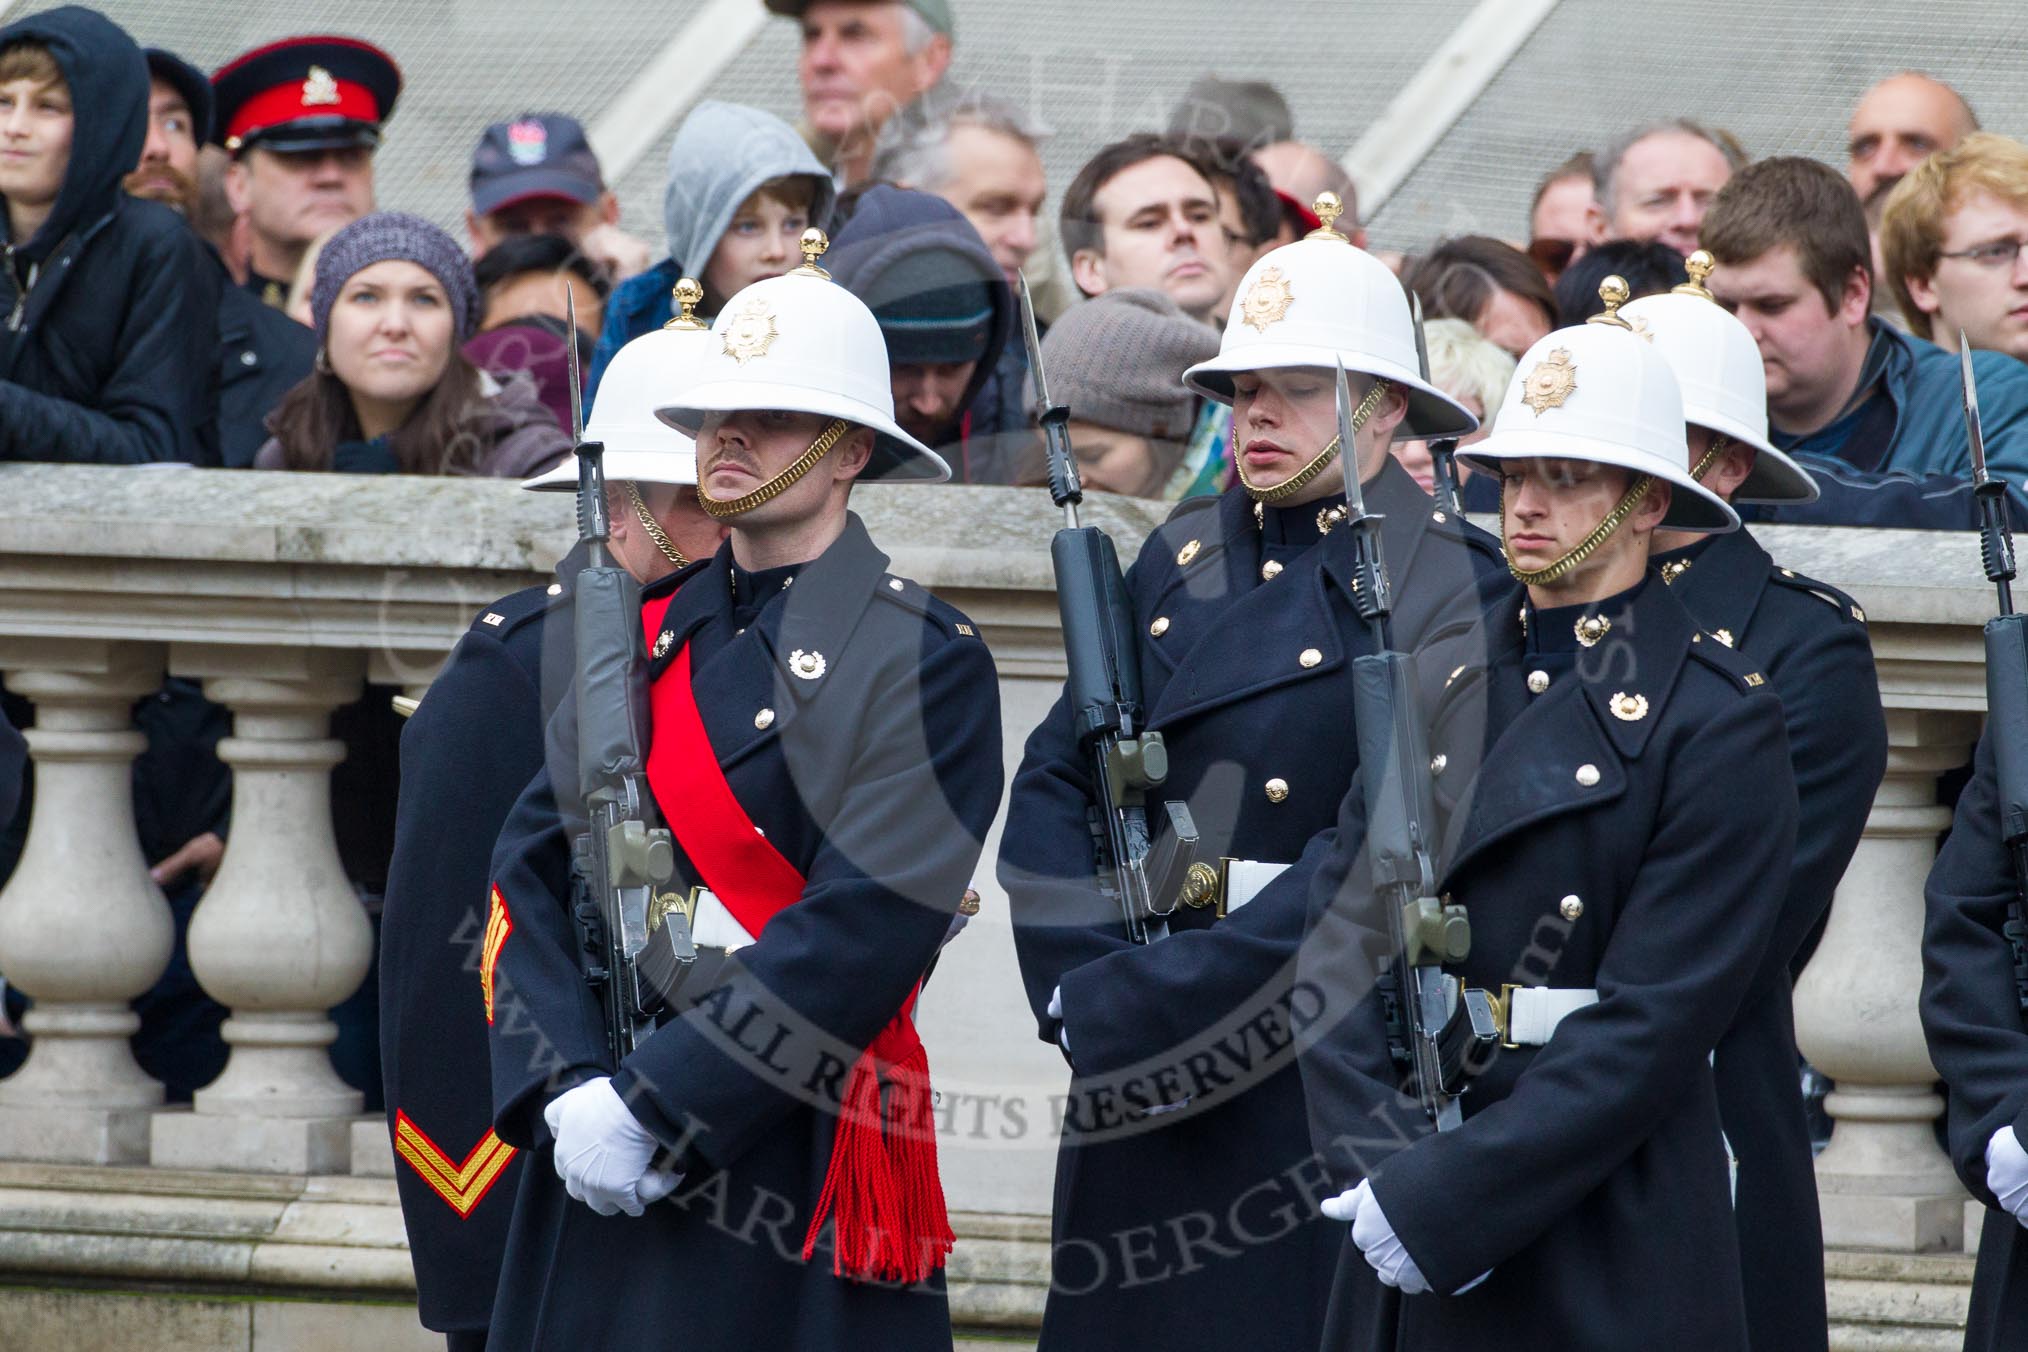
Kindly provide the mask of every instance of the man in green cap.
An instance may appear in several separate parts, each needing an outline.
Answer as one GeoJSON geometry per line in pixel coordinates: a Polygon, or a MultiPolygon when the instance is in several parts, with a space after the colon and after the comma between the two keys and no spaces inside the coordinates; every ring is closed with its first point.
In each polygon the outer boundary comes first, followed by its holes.
{"type": "Polygon", "coordinates": [[[797,19],[803,29],[799,76],[804,98],[803,133],[817,154],[831,164],[841,189],[866,181],[880,130],[894,114],[935,88],[949,66],[955,37],[950,0],[765,0],[769,11],[797,19]]]}

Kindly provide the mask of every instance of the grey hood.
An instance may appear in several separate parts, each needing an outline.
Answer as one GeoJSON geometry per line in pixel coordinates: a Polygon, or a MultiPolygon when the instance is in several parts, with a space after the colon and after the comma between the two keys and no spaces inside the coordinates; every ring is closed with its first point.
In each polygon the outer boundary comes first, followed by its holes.
{"type": "Polygon", "coordinates": [[[787,175],[807,175],[817,184],[811,223],[826,224],[836,192],[830,175],[793,128],[777,117],[759,109],[717,101],[698,103],[679,127],[670,150],[664,204],[665,227],[670,255],[687,274],[701,278],[711,255],[739,207],[762,184],[787,175]]]}

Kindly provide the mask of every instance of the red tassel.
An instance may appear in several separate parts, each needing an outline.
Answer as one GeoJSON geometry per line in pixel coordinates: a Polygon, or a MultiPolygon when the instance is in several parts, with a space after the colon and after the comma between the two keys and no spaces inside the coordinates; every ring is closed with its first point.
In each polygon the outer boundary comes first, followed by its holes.
{"type": "Polygon", "coordinates": [[[834,1219],[834,1274],[853,1279],[917,1283],[944,1265],[954,1242],[938,1171],[933,1110],[926,1050],[906,1016],[889,1024],[849,1071],[826,1178],[804,1243],[803,1258],[809,1260],[826,1218],[834,1219]]]}

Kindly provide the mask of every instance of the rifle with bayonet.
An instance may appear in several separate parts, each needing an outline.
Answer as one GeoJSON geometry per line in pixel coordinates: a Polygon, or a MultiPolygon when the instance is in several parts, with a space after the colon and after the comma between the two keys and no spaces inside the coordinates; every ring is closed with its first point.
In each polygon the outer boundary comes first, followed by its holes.
{"type": "Polygon", "coordinates": [[[1050,400],[1031,296],[1024,276],[1018,288],[1025,343],[1036,399],[1036,414],[1046,443],[1050,496],[1065,515],[1065,525],[1053,536],[1051,552],[1068,668],[1066,696],[1079,746],[1087,756],[1095,792],[1088,811],[1100,893],[1116,903],[1129,941],[1139,944],[1167,935],[1167,918],[1183,900],[1208,901],[1216,876],[1194,859],[1199,837],[1186,804],[1165,803],[1170,828],[1159,851],[1151,851],[1147,794],[1167,777],[1167,753],[1160,733],[1146,730],[1134,616],[1113,543],[1101,529],[1080,525],[1081,479],[1068,433],[1069,409],[1050,400]]]}
{"type": "Polygon", "coordinates": [[[572,912],[582,944],[585,975],[604,1011],[609,1051],[616,1065],[650,1032],[672,969],[680,974],[696,957],[684,911],[672,907],[651,935],[650,908],[656,893],[673,875],[675,855],[670,831],[661,821],[646,782],[648,664],[642,631],[640,584],[611,554],[602,444],[585,440],[574,297],[567,300],[569,376],[573,433],[579,468],[577,507],[579,538],[587,559],[574,584],[575,696],[578,789],[587,824],[572,840],[572,912]],[[661,982],[644,979],[643,965],[659,957],[666,974],[661,982]]]}
{"type": "Polygon", "coordinates": [[[1390,972],[1381,978],[1391,1054],[1407,1073],[1413,1092],[1438,1131],[1451,1130],[1463,1121],[1459,1103],[1470,1064],[1489,1050],[1500,1034],[1491,999],[1484,990],[1466,989],[1442,965],[1464,961],[1470,950],[1470,923],[1463,905],[1442,903],[1436,892],[1433,789],[1411,658],[1393,648],[1390,626],[1391,582],[1383,555],[1379,516],[1367,512],[1359,479],[1350,383],[1341,362],[1337,371],[1337,418],[1347,502],[1353,606],[1371,628],[1375,651],[1352,659],[1353,711],[1360,757],[1360,789],[1366,809],[1366,850],[1374,894],[1386,918],[1392,955],[1390,972]]]}
{"type": "Polygon", "coordinates": [[[1971,350],[1961,330],[1960,347],[1965,422],[1979,513],[1982,563],[1988,579],[1996,586],[1999,613],[1984,626],[1989,734],[1993,740],[2000,838],[2012,859],[2016,890],[2002,931],[2012,951],[2017,998],[2024,1011],[2028,1011],[2028,924],[2024,924],[2023,886],[2028,883],[2028,618],[2015,612],[2010,586],[2017,574],[2013,540],[2007,519],[2006,485],[1991,475],[1986,461],[1971,350]]]}
{"type": "MultiPolygon", "coordinates": [[[[1463,510],[1455,454],[1460,437],[1428,438],[1426,442],[1432,463],[1434,500],[1437,508],[1456,518],[1462,518],[1463,510]]],[[[1419,372],[1422,382],[1433,387],[1422,309],[1418,295],[1411,289],[1409,293],[1414,323],[1419,372]]]]}

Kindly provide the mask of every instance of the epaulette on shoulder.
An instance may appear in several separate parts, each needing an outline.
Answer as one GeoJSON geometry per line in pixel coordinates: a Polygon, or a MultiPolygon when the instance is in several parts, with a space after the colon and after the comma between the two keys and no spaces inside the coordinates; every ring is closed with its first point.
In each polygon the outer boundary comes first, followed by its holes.
{"type": "Polygon", "coordinates": [[[1775,566],[1769,575],[1772,582],[1813,596],[1831,607],[1846,618],[1862,625],[1866,624],[1866,616],[1862,607],[1848,595],[1835,587],[1784,567],[1775,566]]]}
{"type": "Polygon", "coordinates": [[[979,638],[976,627],[965,614],[912,580],[884,574],[875,590],[877,596],[927,620],[933,628],[952,638],[975,640],[979,638]]]}
{"type": "Polygon", "coordinates": [[[1692,636],[1690,656],[1722,675],[1729,684],[1742,693],[1768,690],[1766,674],[1758,664],[1713,634],[1697,633],[1692,636]]]}
{"type": "Polygon", "coordinates": [[[563,583],[553,581],[548,584],[531,587],[497,600],[479,612],[470,626],[470,632],[482,634],[501,639],[520,627],[543,616],[555,600],[563,597],[563,583]]]}

